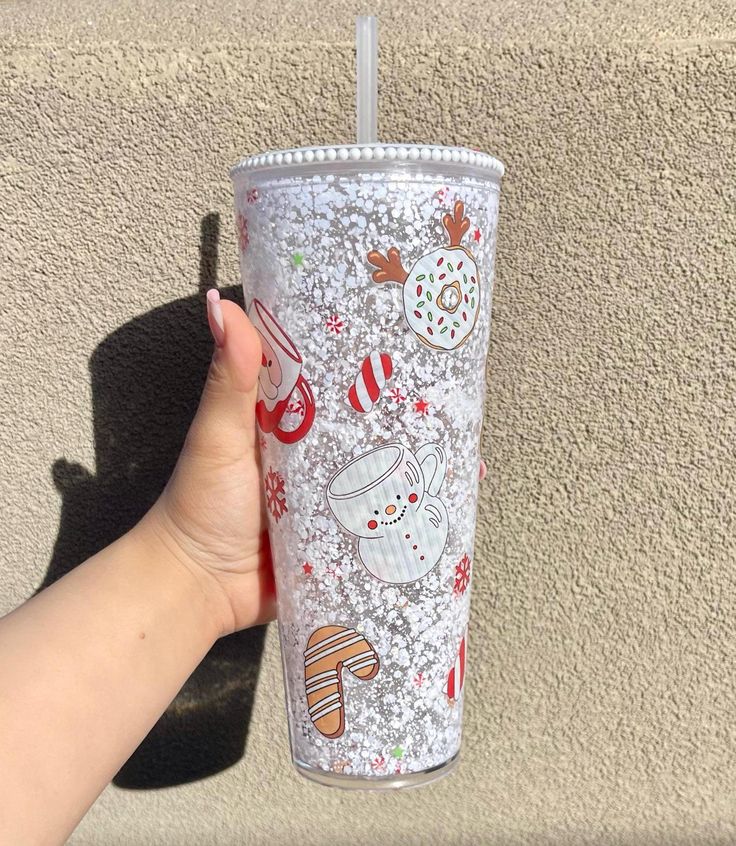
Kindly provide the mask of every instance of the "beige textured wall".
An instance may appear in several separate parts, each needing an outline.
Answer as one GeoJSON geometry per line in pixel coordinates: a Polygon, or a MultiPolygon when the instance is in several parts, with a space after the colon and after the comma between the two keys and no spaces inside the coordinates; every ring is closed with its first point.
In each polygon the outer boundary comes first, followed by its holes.
{"type": "MultiPolygon", "coordinates": [[[[492,474],[484,489],[478,542],[464,762],[455,776],[428,789],[391,796],[347,795],[306,784],[290,771],[275,632],[246,633],[217,647],[146,744],[72,837],[74,846],[234,846],[238,844],[724,844],[736,842],[736,745],[734,508],[736,195],[734,187],[736,34],[732,3],[693,2],[437,2],[375,3],[383,22],[381,133],[386,140],[459,142],[496,152],[509,167],[503,189],[485,446],[492,474]]],[[[0,270],[2,281],[0,387],[0,613],[121,531],[146,507],[165,477],[193,408],[209,349],[199,289],[215,279],[225,288],[237,279],[228,166],[242,154],[263,148],[351,140],[352,1],[206,4],[47,2],[0,5],[0,270]]]]}

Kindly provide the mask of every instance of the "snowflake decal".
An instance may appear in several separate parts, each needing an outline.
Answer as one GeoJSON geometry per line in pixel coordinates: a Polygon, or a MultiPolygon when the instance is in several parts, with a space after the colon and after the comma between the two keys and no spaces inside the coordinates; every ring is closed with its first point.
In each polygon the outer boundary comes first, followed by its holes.
{"type": "Polygon", "coordinates": [[[239,248],[241,253],[245,252],[248,246],[249,242],[248,223],[246,218],[242,214],[238,213],[236,221],[237,226],[238,242],[239,248]]]}
{"type": "Polygon", "coordinates": [[[466,591],[470,583],[471,561],[468,555],[464,553],[463,557],[456,566],[453,593],[457,596],[463,595],[466,591]]]}
{"type": "Polygon", "coordinates": [[[371,769],[375,772],[385,772],[386,768],[386,760],[384,756],[380,755],[372,760],[371,765],[371,769]]]}
{"type": "Polygon", "coordinates": [[[389,395],[393,402],[397,404],[406,401],[406,395],[402,393],[401,388],[395,387],[389,391],[389,395]]]}
{"type": "Polygon", "coordinates": [[[425,681],[425,677],[423,672],[418,672],[413,679],[413,683],[415,687],[422,687],[425,681]]]}
{"type": "Polygon", "coordinates": [[[334,334],[339,335],[344,328],[344,323],[337,314],[333,314],[327,319],[326,323],[326,327],[328,331],[334,332],[334,334]]]}
{"type": "Polygon", "coordinates": [[[285,486],[283,477],[276,471],[270,467],[264,481],[267,507],[277,523],[288,510],[285,495],[285,486]]]}
{"type": "Polygon", "coordinates": [[[342,581],[343,578],[341,566],[338,564],[334,565],[326,565],[325,572],[335,580],[338,581],[342,581]]]}
{"type": "Polygon", "coordinates": [[[246,195],[246,199],[247,203],[252,205],[257,202],[259,195],[257,188],[253,188],[248,191],[246,195]]]}
{"type": "Polygon", "coordinates": [[[443,186],[435,192],[434,197],[438,200],[441,205],[445,205],[449,200],[450,192],[450,188],[447,186],[443,186]]]}

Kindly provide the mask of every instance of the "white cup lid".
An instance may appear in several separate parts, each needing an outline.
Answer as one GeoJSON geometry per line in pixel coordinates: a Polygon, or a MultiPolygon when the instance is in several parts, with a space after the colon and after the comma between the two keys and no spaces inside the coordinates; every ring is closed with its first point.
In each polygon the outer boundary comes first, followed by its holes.
{"type": "Polygon", "coordinates": [[[500,160],[486,153],[462,147],[408,144],[372,144],[368,145],[343,145],[295,148],[268,152],[245,157],[230,170],[232,179],[255,170],[276,168],[333,167],[356,165],[360,167],[388,164],[429,165],[459,165],[477,172],[486,177],[492,175],[499,179],[504,175],[504,165],[500,160]]]}

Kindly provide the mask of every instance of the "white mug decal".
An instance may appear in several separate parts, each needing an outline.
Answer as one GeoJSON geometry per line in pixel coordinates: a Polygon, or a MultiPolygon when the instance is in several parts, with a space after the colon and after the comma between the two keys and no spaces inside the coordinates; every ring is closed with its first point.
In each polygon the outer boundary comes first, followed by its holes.
{"type": "Polygon", "coordinates": [[[424,445],[414,454],[401,443],[389,443],[369,451],[349,461],[334,474],[327,485],[327,501],[336,519],[344,529],[359,538],[358,554],[365,568],[379,580],[393,584],[411,583],[425,576],[438,563],[446,544],[448,533],[448,517],[444,502],[437,496],[444,480],[446,469],[445,450],[437,444],[424,445]]]}
{"type": "Polygon", "coordinates": [[[262,347],[262,365],[259,377],[259,395],[256,407],[256,416],[259,427],[266,433],[272,433],[279,441],[289,444],[297,442],[307,434],[313,424],[315,413],[315,403],[311,388],[301,373],[303,361],[295,345],[274,317],[259,300],[254,299],[248,311],[249,318],[260,335],[262,347]],[[295,409],[301,419],[296,428],[290,429],[284,425],[284,416],[295,409]]]}

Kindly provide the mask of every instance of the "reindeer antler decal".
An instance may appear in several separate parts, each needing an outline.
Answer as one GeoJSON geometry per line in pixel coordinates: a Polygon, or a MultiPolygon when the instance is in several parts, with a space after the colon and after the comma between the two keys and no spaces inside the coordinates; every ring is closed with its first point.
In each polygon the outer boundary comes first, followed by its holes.
{"type": "Polygon", "coordinates": [[[445,214],[443,218],[443,224],[449,238],[450,247],[455,247],[460,246],[463,236],[468,230],[470,226],[470,222],[468,218],[464,216],[464,203],[460,200],[456,200],[454,207],[454,215],[445,214]]]}
{"type": "Polygon", "coordinates": [[[408,276],[407,271],[403,268],[399,252],[396,247],[389,248],[385,257],[379,252],[375,250],[369,252],[367,256],[368,261],[377,268],[372,274],[372,278],[376,283],[392,282],[396,282],[403,285],[408,276]]]}

